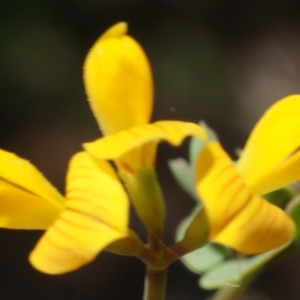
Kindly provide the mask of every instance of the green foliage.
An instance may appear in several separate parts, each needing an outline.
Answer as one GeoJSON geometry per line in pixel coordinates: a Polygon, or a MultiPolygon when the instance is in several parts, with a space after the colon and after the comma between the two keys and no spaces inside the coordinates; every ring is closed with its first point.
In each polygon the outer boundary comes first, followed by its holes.
{"type": "Polygon", "coordinates": [[[169,160],[168,163],[170,169],[176,181],[181,188],[194,199],[199,202],[199,199],[195,189],[194,172],[192,168],[188,163],[187,161],[181,158],[176,158],[178,159],[169,160]]]}
{"type": "Polygon", "coordinates": [[[189,159],[190,163],[194,169],[194,167],[197,159],[203,148],[207,142],[213,141],[217,141],[218,139],[217,135],[209,126],[208,127],[204,121],[202,121],[198,124],[203,128],[204,128],[207,134],[207,138],[206,141],[203,141],[196,138],[192,138],[190,143],[189,150],[189,159]]]}
{"type": "Polygon", "coordinates": [[[254,276],[261,270],[263,266],[275,257],[279,253],[286,247],[282,247],[262,254],[249,257],[243,257],[235,259],[231,259],[223,262],[207,271],[204,275],[200,278],[199,283],[201,287],[208,290],[213,289],[221,288],[227,285],[234,285],[239,286],[244,284],[254,276]]]}
{"type": "Polygon", "coordinates": [[[293,219],[296,225],[296,231],[294,239],[294,242],[299,242],[300,234],[300,195],[296,197],[288,204],[288,205],[286,210],[293,219]]]}
{"type": "Polygon", "coordinates": [[[267,194],[263,196],[266,200],[270,202],[279,207],[284,208],[287,204],[296,194],[295,190],[290,187],[287,187],[280,189],[267,194]]]}

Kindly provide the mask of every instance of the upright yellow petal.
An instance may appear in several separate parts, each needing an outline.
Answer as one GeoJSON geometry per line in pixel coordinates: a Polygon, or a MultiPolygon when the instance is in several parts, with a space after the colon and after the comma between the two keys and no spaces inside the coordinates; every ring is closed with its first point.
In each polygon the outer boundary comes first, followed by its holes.
{"type": "Polygon", "coordinates": [[[275,190],[279,189],[297,181],[300,179],[300,151],[297,151],[280,163],[269,172],[263,175],[256,181],[252,183],[251,189],[257,193],[262,195],[275,190]]]}
{"type": "Polygon", "coordinates": [[[210,228],[210,239],[216,242],[230,247],[246,254],[254,254],[270,250],[285,244],[291,240],[295,231],[295,226],[293,222],[285,212],[261,198],[253,194],[234,166],[231,160],[218,142],[210,142],[202,151],[197,162],[196,186],[204,205],[209,220],[210,228]]]}
{"type": "Polygon", "coordinates": [[[145,124],[149,122],[151,116],[153,101],[153,88],[151,70],[146,56],[142,48],[136,41],[126,34],[127,30],[127,23],[118,23],[103,34],[96,42],[91,49],[86,58],[84,65],[84,80],[85,88],[91,108],[101,129],[105,135],[112,134],[127,129],[131,127],[145,124]]]}
{"type": "Polygon", "coordinates": [[[289,170],[284,171],[284,167],[280,172],[276,172],[276,168],[283,168],[279,166],[288,160],[300,146],[300,95],[294,95],[285,98],[279,101],[269,108],[263,116],[258,122],[251,133],[240,158],[237,163],[237,168],[254,193],[263,194],[279,188],[300,178],[300,171],[298,177],[291,177],[289,182],[286,181],[286,176],[289,172],[289,170]],[[278,175],[281,173],[282,184],[278,175]],[[276,176],[276,180],[273,180],[272,176],[276,176]]]}
{"type": "Polygon", "coordinates": [[[94,259],[97,254],[109,244],[123,237],[127,236],[129,202],[126,194],[118,178],[113,169],[108,162],[102,160],[94,161],[86,152],[81,152],[72,158],[67,178],[66,208],[55,223],[43,236],[30,256],[30,260],[34,267],[43,272],[51,274],[60,274],[74,270],[89,262],[94,259]]]}
{"type": "Polygon", "coordinates": [[[0,149],[0,227],[19,229],[45,229],[50,226],[62,210],[64,203],[64,199],[60,194],[45,178],[34,166],[27,161],[9,152],[0,149]]]}
{"type": "Polygon", "coordinates": [[[84,144],[84,148],[93,156],[100,159],[119,160],[129,168],[132,169],[139,167],[146,167],[153,166],[156,153],[156,147],[159,141],[164,140],[174,146],[177,146],[181,144],[183,139],[189,136],[194,136],[203,140],[206,138],[206,134],[203,128],[196,124],[187,122],[173,121],[161,121],[133,128],[97,140],[93,142],[84,144]]]}

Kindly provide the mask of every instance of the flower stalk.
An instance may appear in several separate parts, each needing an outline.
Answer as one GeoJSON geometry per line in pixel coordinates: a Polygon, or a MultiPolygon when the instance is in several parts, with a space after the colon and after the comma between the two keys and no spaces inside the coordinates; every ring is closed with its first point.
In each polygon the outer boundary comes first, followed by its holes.
{"type": "Polygon", "coordinates": [[[153,268],[149,265],[146,269],[146,274],[144,290],[144,295],[143,300],[164,300],[165,298],[166,289],[167,273],[167,268],[157,269],[153,268]]]}

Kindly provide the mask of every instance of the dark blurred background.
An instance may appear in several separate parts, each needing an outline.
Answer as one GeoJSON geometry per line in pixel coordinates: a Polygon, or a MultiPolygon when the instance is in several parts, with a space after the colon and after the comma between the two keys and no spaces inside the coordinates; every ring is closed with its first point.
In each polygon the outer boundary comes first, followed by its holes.
{"type": "MultiPolygon", "coordinates": [[[[81,143],[97,139],[100,134],[87,103],[82,82],[82,63],[89,48],[100,34],[111,25],[119,21],[128,21],[129,31],[143,46],[151,62],[155,84],[155,106],[153,120],[164,119],[175,119],[191,121],[204,120],[217,131],[224,146],[233,155],[236,148],[242,147],[250,130],[264,110],[271,104],[286,95],[300,92],[300,2],[296,0],[237,1],[231,0],[122,0],[37,0],[17,1],[2,0],[0,4],[0,96],[0,147],[15,153],[30,160],[63,192],[65,173],[70,156],[81,149],[81,143]]],[[[20,231],[0,230],[0,259],[0,299],[71,299],[142,300],[144,266],[135,259],[103,253],[92,263],[73,273],[54,277],[39,273],[29,266],[27,256],[41,233],[20,231]]],[[[293,257],[265,273],[256,280],[247,299],[273,300],[300,299],[300,257],[293,257]]],[[[166,244],[173,243],[176,224],[193,208],[193,202],[176,186],[166,166],[166,159],[186,155],[187,142],[181,149],[174,149],[164,144],[160,149],[158,163],[161,182],[167,199],[168,215],[166,230],[166,244]]],[[[178,261],[170,268],[167,300],[188,300],[205,299],[209,293],[200,290],[197,285],[199,275],[191,274],[178,261]]],[[[132,225],[141,233],[145,233],[135,220],[132,225]]],[[[274,141],[274,148],[279,141],[274,141]]]]}

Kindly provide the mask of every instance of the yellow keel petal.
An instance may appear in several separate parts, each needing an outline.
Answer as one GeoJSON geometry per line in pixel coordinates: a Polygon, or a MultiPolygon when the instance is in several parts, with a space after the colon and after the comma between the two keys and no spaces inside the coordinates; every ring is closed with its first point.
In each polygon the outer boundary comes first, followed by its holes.
{"type": "Polygon", "coordinates": [[[201,198],[206,210],[210,225],[210,236],[211,240],[228,246],[246,254],[254,254],[270,250],[283,245],[291,240],[295,231],[295,225],[288,215],[277,207],[269,203],[257,196],[253,195],[234,166],[231,160],[225,152],[217,142],[211,142],[204,148],[199,157],[197,163],[197,190],[201,198]]]}
{"type": "Polygon", "coordinates": [[[0,208],[0,227],[19,229],[45,229],[49,227],[60,213],[63,207],[64,199],[60,194],[35,167],[27,161],[9,152],[0,149],[0,208]]]}
{"type": "Polygon", "coordinates": [[[127,196],[112,167],[105,161],[99,161],[95,162],[87,153],[83,152],[74,156],[70,164],[67,180],[67,195],[66,208],[55,223],[43,236],[30,256],[30,260],[34,267],[43,272],[51,274],[60,274],[74,270],[94,259],[97,254],[109,244],[116,240],[127,236],[128,216],[128,201],[127,196]]]}
{"type": "MultiPolygon", "coordinates": [[[[294,95],[285,98],[279,101],[269,108],[253,129],[247,142],[240,158],[237,163],[237,168],[242,175],[244,179],[253,191],[258,194],[263,194],[269,192],[278,188],[278,181],[273,188],[270,184],[272,181],[273,170],[290,156],[295,151],[299,148],[300,144],[300,95],[294,95]],[[265,186],[265,180],[270,177],[268,186],[265,186]]],[[[283,182],[279,187],[283,186],[287,183],[283,182]]],[[[282,179],[284,180],[285,176],[283,173],[282,179]]]]}

